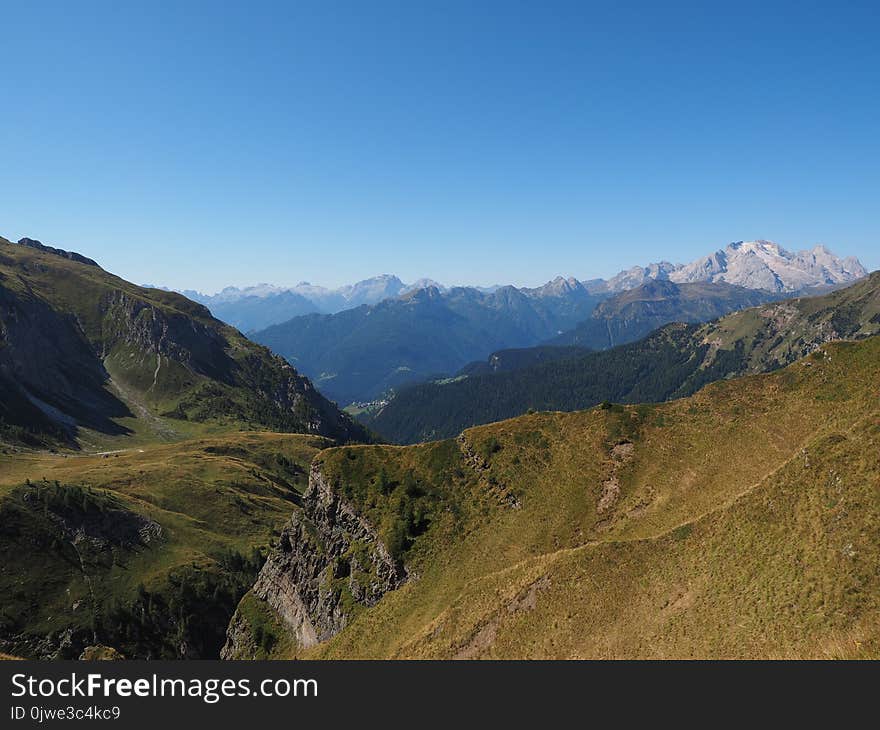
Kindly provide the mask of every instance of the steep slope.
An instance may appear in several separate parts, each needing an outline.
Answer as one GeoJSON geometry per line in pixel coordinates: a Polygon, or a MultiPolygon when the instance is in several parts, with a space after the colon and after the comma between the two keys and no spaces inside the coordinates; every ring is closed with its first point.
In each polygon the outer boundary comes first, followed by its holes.
{"type": "Polygon", "coordinates": [[[425,383],[401,390],[380,410],[361,417],[382,436],[402,444],[451,436],[470,426],[500,420],[534,410],[577,410],[604,401],[655,402],[692,393],[712,380],[777,368],[803,356],[823,344],[836,339],[860,339],[880,332],[880,271],[849,287],[821,296],[787,300],[738,312],[704,325],[669,324],[641,341],[608,350],[497,374],[485,374],[448,381],[425,383]]]}
{"type": "Polygon", "coordinates": [[[0,456],[0,651],[35,658],[77,658],[89,646],[109,646],[128,658],[217,658],[235,605],[253,582],[271,542],[301,499],[313,455],[333,442],[318,436],[254,433],[235,433],[169,444],[156,444],[109,454],[25,452],[0,456]]]}
{"type": "Polygon", "coordinates": [[[600,303],[589,318],[575,328],[552,339],[548,344],[569,346],[574,345],[593,350],[605,349],[641,339],[659,327],[672,322],[695,323],[713,320],[732,312],[772,301],[779,296],[768,292],[720,283],[704,283],[676,284],[669,281],[652,280],[634,289],[623,292],[600,303]]]}
{"type": "Polygon", "coordinates": [[[174,293],[140,288],[104,271],[94,262],[82,256],[48,248],[27,238],[17,245],[0,238],[0,391],[5,395],[0,412],[0,438],[41,442],[85,440],[95,444],[117,436],[140,435],[147,439],[179,437],[210,425],[220,428],[254,427],[325,435],[343,441],[367,438],[366,432],[325,399],[287,363],[214,318],[204,307],[174,293]]]}
{"type": "Polygon", "coordinates": [[[535,414],[466,431],[459,439],[401,448],[374,446],[338,448],[322,452],[314,463],[303,511],[297,514],[231,623],[224,655],[244,657],[353,658],[830,657],[880,657],[880,584],[876,567],[880,554],[880,337],[857,343],[831,343],[782,371],[712,384],[692,397],[653,406],[608,406],[584,412],[535,414]],[[333,515],[341,509],[359,526],[358,537],[335,532],[333,515]],[[373,579],[385,565],[398,578],[384,583],[373,579]],[[323,587],[321,603],[312,603],[313,580],[323,587]],[[308,562],[309,581],[297,578],[308,562]]]}
{"type": "Polygon", "coordinates": [[[402,384],[456,371],[466,364],[500,348],[533,345],[574,325],[588,316],[598,300],[573,281],[559,280],[565,284],[551,290],[522,291],[506,286],[487,294],[470,288],[456,288],[443,292],[435,287],[417,290],[395,299],[388,299],[372,307],[365,306],[331,315],[312,315],[298,318],[253,334],[255,339],[285,357],[312,379],[324,393],[343,404],[373,399],[402,384]]]}

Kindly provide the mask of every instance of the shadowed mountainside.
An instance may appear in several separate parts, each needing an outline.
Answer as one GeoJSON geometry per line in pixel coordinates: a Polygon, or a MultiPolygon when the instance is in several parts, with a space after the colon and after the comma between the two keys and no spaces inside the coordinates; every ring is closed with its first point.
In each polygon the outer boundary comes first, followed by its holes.
{"type": "Polygon", "coordinates": [[[343,441],[366,439],[366,431],[324,398],[285,361],[243,337],[238,331],[213,318],[205,308],[176,293],[138,287],[107,272],[85,257],[49,248],[28,239],[17,245],[0,238],[0,392],[4,395],[0,409],[0,438],[36,444],[132,435],[163,439],[183,436],[206,424],[224,428],[250,427],[325,435],[343,441]]]}

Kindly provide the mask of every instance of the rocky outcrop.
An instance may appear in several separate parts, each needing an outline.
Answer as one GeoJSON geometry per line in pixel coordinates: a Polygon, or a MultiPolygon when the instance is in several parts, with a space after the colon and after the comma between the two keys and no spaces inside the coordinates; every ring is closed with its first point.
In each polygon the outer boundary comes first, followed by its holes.
{"type": "Polygon", "coordinates": [[[239,608],[233,615],[227,628],[225,643],[221,650],[221,658],[229,660],[252,660],[258,658],[259,646],[255,632],[255,628],[239,608]]]}
{"type": "Polygon", "coordinates": [[[97,262],[78,253],[64,250],[45,245],[41,241],[25,237],[18,240],[18,244],[24,246],[65,258],[69,260],[88,265],[98,267],[97,262]]]}
{"type": "MultiPolygon", "coordinates": [[[[393,558],[376,531],[328,482],[317,461],[312,467],[302,510],[295,513],[282,532],[277,546],[268,558],[250,594],[266,604],[285,627],[298,646],[306,648],[329,639],[345,627],[356,604],[368,607],[374,605],[388,592],[397,588],[407,580],[406,568],[393,558]]],[[[229,659],[248,656],[255,645],[252,628],[240,608],[230,623],[221,657],[229,659]]]]}
{"type": "Polygon", "coordinates": [[[94,645],[92,646],[87,646],[79,656],[79,661],[116,661],[126,659],[119,651],[112,647],[101,645],[94,645]]]}
{"type": "Polygon", "coordinates": [[[489,461],[474,450],[465,433],[461,433],[456,440],[465,463],[475,474],[479,480],[481,488],[485,491],[494,495],[502,505],[512,509],[519,509],[521,505],[517,497],[507,485],[501,482],[491,474],[491,465],[489,461]]]}

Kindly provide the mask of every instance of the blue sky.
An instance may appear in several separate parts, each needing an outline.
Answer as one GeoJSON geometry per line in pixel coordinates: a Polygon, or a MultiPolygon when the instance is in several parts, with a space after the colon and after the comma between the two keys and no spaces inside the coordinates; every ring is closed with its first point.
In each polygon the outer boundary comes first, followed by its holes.
{"type": "Polygon", "coordinates": [[[449,283],[540,283],[559,273],[587,278],[656,259],[689,260],[738,239],[769,238],[796,249],[822,242],[841,255],[858,255],[869,268],[880,268],[880,144],[877,131],[880,108],[880,14],[875,3],[377,2],[352,3],[77,3],[3,2],[3,59],[0,76],[5,111],[0,118],[0,236],[28,236],[87,254],[130,280],[213,291],[227,284],[315,282],[333,286],[389,271],[409,281],[424,275],[449,283]]]}

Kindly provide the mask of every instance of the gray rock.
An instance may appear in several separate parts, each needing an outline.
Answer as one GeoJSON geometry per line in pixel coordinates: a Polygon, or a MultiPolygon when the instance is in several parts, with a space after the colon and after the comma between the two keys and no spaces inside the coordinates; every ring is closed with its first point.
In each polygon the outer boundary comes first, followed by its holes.
{"type": "MultiPolygon", "coordinates": [[[[325,479],[317,462],[312,465],[302,511],[296,512],[282,532],[277,546],[268,558],[251,591],[253,596],[264,602],[287,628],[297,645],[306,648],[327,640],[343,629],[350,618],[343,596],[344,591],[354,601],[365,606],[375,605],[386,593],[397,588],[407,580],[408,575],[404,566],[394,559],[380,539],[375,529],[344,500],[325,479]]],[[[227,659],[253,656],[256,646],[246,619],[237,611],[230,624],[221,657],[227,659]]]]}

